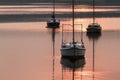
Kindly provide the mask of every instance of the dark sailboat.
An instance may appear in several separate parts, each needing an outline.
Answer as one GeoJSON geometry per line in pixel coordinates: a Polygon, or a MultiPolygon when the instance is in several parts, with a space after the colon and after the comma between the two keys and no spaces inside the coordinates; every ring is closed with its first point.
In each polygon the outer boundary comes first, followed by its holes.
{"type": "Polygon", "coordinates": [[[47,21],[47,28],[59,28],[60,26],[60,20],[55,18],[55,0],[53,0],[53,12],[50,20],[47,21]]]}
{"type": "Polygon", "coordinates": [[[87,28],[87,32],[89,33],[90,32],[101,32],[102,28],[101,28],[100,24],[96,23],[95,20],[95,0],[93,0],[93,23],[89,24],[87,28]]]}

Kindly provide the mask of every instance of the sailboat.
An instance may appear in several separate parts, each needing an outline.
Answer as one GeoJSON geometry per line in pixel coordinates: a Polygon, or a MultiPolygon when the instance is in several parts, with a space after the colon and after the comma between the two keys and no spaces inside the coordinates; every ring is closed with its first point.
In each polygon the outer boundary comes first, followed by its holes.
{"type": "MultiPolygon", "coordinates": [[[[85,48],[84,43],[82,37],[83,33],[82,35],[82,24],[81,27],[81,42],[79,42],[75,41],[75,37],[74,24],[74,0],[72,0],[72,38],[73,36],[72,42],[64,42],[62,39],[61,51],[61,55],[64,56],[69,57],[73,57],[84,56],[85,52],[85,48]]],[[[62,34],[63,34],[63,30],[62,29],[62,34]]],[[[62,35],[62,36],[63,36],[63,35],[62,35]]]]}
{"type": "Polygon", "coordinates": [[[55,0],[53,0],[53,12],[50,20],[47,21],[47,28],[59,28],[60,26],[60,20],[55,18],[55,0]]]}
{"type": "Polygon", "coordinates": [[[95,1],[93,0],[93,23],[89,24],[87,28],[87,32],[101,32],[102,28],[101,28],[100,24],[96,23],[95,20],[95,1]]]}

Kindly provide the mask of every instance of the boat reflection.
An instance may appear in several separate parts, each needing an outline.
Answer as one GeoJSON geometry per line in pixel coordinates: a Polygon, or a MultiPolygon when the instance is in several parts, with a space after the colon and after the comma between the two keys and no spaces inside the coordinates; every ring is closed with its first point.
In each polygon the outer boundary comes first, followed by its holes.
{"type": "Polygon", "coordinates": [[[71,58],[61,57],[61,62],[60,62],[62,66],[62,80],[67,80],[65,79],[69,80],[67,79],[72,80],[76,80],[74,79],[78,78],[82,80],[82,72],[86,62],[85,61],[85,57],[77,58],[71,58]],[[77,73],[81,73],[80,77],[78,74],[77,76],[77,73]],[[67,75],[71,74],[70,75],[70,76],[67,75]]]}
{"type": "Polygon", "coordinates": [[[100,31],[99,33],[87,33],[86,35],[92,42],[92,79],[94,80],[95,78],[95,40],[98,40],[101,36],[102,35],[100,31]]]}
{"type": "Polygon", "coordinates": [[[102,33],[100,32],[98,33],[86,33],[86,36],[91,40],[97,40],[101,37],[102,33]]]}

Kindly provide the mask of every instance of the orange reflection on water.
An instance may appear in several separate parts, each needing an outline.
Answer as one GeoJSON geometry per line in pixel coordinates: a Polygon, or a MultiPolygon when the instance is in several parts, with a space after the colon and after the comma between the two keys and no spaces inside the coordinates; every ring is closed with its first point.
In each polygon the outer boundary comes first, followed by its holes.
{"type": "Polygon", "coordinates": [[[90,76],[94,73],[91,71],[76,71],[75,74],[75,76],[82,76],[80,75],[85,76],[90,76]]]}
{"type": "Polygon", "coordinates": [[[92,71],[86,71],[82,70],[84,71],[76,71],[74,76],[75,80],[85,79],[89,80],[90,78],[90,80],[92,79],[105,78],[103,77],[109,74],[105,72],[96,72],[98,71],[95,72],[91,70],[92,71]]]}

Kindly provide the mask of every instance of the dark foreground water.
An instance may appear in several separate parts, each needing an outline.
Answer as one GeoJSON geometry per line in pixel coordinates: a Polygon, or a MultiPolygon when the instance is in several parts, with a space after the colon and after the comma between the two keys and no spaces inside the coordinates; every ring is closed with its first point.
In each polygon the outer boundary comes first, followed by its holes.
{"type": "MultiPolygon", "coordinates": [[[[52,34],[52,30],[44,28],[46,27],[46,23],[45,21],[37,22],[23,22],[25,21],[19,22],[5,23],[0,23],[0,80],[73,80],[74,77],[74,80],[119,80],[120,78],[119,73],[120,75],[120,64],[119,60],[120,56],[120,52],[119,48],[120,44],[120,25],[119,20],[120,22],[120,17],[109,17],[105,18],[103,17],[101,18],[96,18],[97,22],[100,23],[103,29],[102,33],[96,37],[92,38],[88,37],[86,34],[86,28],[88,24],[92,22],[92,18],[76,18],[75,21],[76,25],[78,23],[83,24],[83,32],[84,30],[83,36],[86,49],[85,56],[85,57],[75,61],[80,65],[75,65],[74,61],[69,60],[61,57],[60,46],[61,48],[61,36],[62,38],[61,32],[61,28],[57,30],[55,37],[55,43],[54,48],[55,54],[53,57],[53,49],[52,34]]],[[[71,23],[71,19],[69,18],[62,18],[61,24],[66,24],[71,23]]]]}

